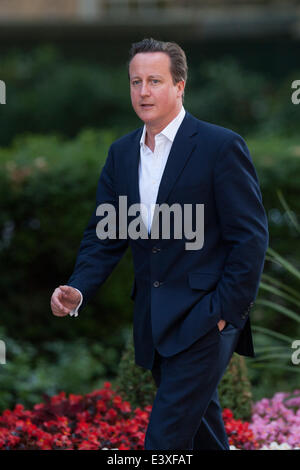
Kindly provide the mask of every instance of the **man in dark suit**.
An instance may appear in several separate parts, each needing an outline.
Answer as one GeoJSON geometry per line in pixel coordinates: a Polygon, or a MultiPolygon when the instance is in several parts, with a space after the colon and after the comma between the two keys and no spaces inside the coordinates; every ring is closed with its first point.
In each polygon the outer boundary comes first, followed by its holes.
{"type": "Polygon", "coordinates": [[[146,39],[131,46],[129,72],[132,106],[145,125],[117,140],[111,146],[99,179],[95,208],[83,236],[74,271],[66,285],[56,288],[50,301],[54,315],[77,314],[105,281],[130,245],[133,255],[135,275],[131,296],[134,301],[134,340],[136,364],[152,371],[157,390],[145,439],[145,449],[229,449],[218,397],[217,387],[234,351],[244,356],[254,356],[249,313],[257,294],[268,242],[267,222],[256,172],[246,144],[242,137],[233,131],[195,118],[182,107],[187,73],[186,55],[177,44],[146,39]],[[139,236],[133,210],[126,211],[120,203],[120,197],[125,197],[128,208],[140,207],[139,236]],[[105,219],[105,213],[111,206],[117,216],[105,219]],[[172,210],[176,207],[182,209],[183,219],[179,219],[172,210]],[[106,239],[102,229],[104,221],[109,226],[106,239]],[[169,219],[162,211],[163,206],[169,208],[169,219]],[[191,235],[196,239],[193,246],[191,235]]]}

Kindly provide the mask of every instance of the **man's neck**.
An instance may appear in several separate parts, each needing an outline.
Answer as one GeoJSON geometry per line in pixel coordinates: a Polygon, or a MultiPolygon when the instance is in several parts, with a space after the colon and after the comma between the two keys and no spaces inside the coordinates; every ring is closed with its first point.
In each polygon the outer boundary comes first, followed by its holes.
{"type": "Polygon", "coordinates": [[[161,132],[164,128],[168,126],[168,124],[176,118],[180,112],[182,107],[182,103],[179,108],[166,122],[162,123],[156,123],[150,124],[152,123],[146,124],[146,128],[145,143],[151,150],[153,152],[155,148],[155,136],[161,132]]]}

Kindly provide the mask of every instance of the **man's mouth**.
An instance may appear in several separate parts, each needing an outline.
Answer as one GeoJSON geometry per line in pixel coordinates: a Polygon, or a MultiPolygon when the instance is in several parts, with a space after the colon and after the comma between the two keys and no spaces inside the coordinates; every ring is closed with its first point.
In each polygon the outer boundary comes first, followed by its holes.
{"type": "Polygon", "coordinates": [[[154,106],[153,104],[141,104],[142,107],[146,109],[150,108],[154,106]]]}

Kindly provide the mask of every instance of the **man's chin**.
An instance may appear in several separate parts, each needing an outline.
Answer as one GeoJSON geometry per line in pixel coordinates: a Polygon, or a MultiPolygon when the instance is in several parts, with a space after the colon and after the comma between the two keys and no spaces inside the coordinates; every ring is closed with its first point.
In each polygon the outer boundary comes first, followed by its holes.
{"type": "Polygon", "coordinates": [[[149,111],[139,112],[138,115],[141,120],[146,124],[150,124],[155,122],[156,120],[157,122],[157,117],[153,111],[151,113],[150,109],[149,111]]]}

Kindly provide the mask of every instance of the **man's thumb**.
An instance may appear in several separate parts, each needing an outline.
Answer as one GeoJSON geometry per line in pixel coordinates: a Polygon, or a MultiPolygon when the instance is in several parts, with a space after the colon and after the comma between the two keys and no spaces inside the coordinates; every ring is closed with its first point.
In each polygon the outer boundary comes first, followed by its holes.
{"type": "Polygon", "coordinates": [[[70,286],[62,285],[60,285],[59,288],[66,292],[70,289],[70,286]]]}

